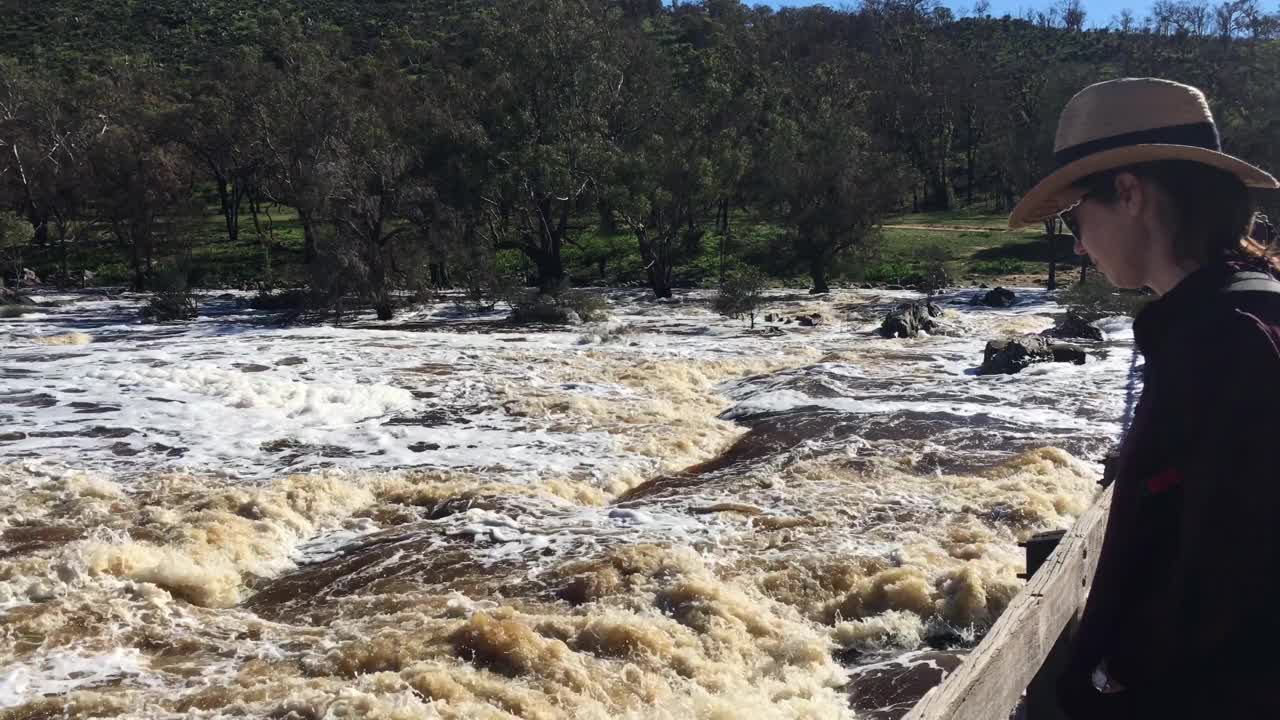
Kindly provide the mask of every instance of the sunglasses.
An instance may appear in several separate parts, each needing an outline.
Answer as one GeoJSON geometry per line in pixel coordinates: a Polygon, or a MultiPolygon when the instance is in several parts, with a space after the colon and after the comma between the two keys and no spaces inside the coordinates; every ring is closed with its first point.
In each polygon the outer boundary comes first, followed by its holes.
{"type": "Polygon", "coordinates": [[[1075,238],[1080,239],[1082,230],[1080,220],[1078,216],[1078,210],[1089,194],[1086,192],[1072,205],[1058,214],[1059,218],[1075,238]]]}

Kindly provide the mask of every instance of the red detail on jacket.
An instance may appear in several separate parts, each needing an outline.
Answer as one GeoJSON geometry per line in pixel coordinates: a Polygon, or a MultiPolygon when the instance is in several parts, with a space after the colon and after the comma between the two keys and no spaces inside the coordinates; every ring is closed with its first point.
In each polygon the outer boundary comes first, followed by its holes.
{"type": "Polygon", "coordinates": [[[1147,488],[1153,493],[1158,494],[1166,491],[1181,484],[1183,479],[1181,471],[1174,467],[1170,467],[1148,478],[1146,481],[1147,488]]]}

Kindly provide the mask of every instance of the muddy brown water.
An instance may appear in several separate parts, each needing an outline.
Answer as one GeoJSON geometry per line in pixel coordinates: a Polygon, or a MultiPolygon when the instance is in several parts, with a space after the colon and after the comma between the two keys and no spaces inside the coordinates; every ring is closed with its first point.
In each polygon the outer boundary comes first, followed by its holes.
{"type": "Polygon", "coordinates": [[[617,298],[629,328],[569,334],[545,327],[510,345],[488,335],[510,327],[432,320],[372,334],[337,328],[282,337],[269,330],[169,329],[133,350],[126,329],[88,347],[138,373],[105,376],[72,401],[55,388],[75,385],[57,369],[93,356],[37,364],[17,392],[0,393],[0,408],[25,425],[0,439],[11,461],[38,441],[49,454],[62,442],[88,460],[76,466],[15,460],[0,468],[0,717],[276,718],[895,718],[957,663],[1021,588],[1018,541],[1039,530],[1068,526],[1094,497],[1099,461],[1113,432],[1123,365],[1113,359],[1033,377],[977,379],[965,372],[981,358],[981,335],[1043,328],[1048,316],[963,309],[953,319],[968,336],[887,342],[858,327],[902,298],[866,292],[821,300],[779,297],[787,317],[825,312],[826,325],[760,336],[706,313],[704,300],[673,306],[617,298]],[[388,382],[409,399],[378,414],[335,423],[324,416],[346,406],[315,403],[273,423],[254,413],[313,377],[326,381],[321,396],[366,403],[368,382],[388,382]],[[272,471],[245,479],[211,458],[201,412],[246,426],[241,451],[272,471]],[[360,382],[340,385],[331,377],[356,363],[360,382]],[[440,466],[440,458],[463,451],[458,465],[440,466]],[[520,432],[519,443],[486,445],[520,432]]]}

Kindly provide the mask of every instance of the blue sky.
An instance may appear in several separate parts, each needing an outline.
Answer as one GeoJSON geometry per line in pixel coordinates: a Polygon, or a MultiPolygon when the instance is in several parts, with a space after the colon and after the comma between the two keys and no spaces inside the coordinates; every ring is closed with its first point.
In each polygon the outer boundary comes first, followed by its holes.
{"type": "MultiPolygon", "coordinates": [[[[1104,26],[1124,8],[1131,9],[1140,20],[1145,15],[1152,0],[1084,0],[1083,5],[1087,11],[1087,26],[1104,26]]],[[[1041,9],[1054,5],[1054,0],[989,0],[992,14],[996,16],[1007,14],[1019,17],[1026,8],[1041,9]]],[[[766,3],[774,7],[803,6],[817,4],[826,4],[833,7],[844,5],[856,5],[856,1],[830,0],[824,3],[818,3],[811,0],[774,0],[766,3]]],[[[941,0],[946,5],[959,13],[968,11],[973,7],[975,0],[941,0]]],[[[746,0],[748,4],[755,4],[750,0],[746,0]]]]}

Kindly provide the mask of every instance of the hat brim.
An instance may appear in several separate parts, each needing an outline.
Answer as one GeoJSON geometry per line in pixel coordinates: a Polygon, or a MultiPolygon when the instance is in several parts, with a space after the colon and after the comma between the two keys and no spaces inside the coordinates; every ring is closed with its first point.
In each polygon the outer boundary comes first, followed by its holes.
{"type": "Polygon", "coordinates": [[[1023,197],[1011,213],[1008,224],[1010,229],[1018,229],[1054,216],[1078,201],[1085,191],[1075,183],[1099,172],[1158,160],[1184,160],[1198,162],[1230,172],[1251,188],[1276,189],[1280,187],[1275,178],[1263,170],[1230,155],[1200,147],[1183,145],[1143,144],[1122,147],[1096,153],[1067,164],[1042,180],[1023,197]]]}

